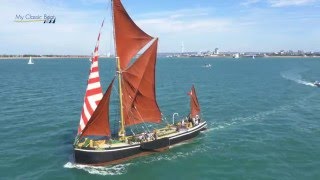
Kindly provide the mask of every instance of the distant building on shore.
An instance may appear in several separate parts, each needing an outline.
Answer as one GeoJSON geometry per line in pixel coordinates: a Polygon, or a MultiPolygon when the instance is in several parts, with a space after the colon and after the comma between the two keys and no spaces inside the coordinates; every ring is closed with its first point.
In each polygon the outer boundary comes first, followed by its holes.
{"type": "Polygon", "coordinates": [[[219,53],[219,48],[215,48],[214,53],[215,55],[219,55],[220,51],[219,53]]]}

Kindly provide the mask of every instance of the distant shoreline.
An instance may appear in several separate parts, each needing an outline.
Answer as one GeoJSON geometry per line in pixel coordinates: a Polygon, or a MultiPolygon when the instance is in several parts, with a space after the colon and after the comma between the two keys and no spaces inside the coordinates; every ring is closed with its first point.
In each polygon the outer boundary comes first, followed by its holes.
{"type": "MultiPolygon", "coordinates": [[[[85,57],[62,57],[57,56],[53,57],[32,57],[32,59],[87,59],[91,58],[89,56],[85,57]]],[[[11,59],[18,60],[23,60],[31,58],[29,57],[0,57],[0,60],[13,60],[11,59]]],[[[108,58],[106,57],[98,57],[101,58],[108,58]]]]}
{"type": "MultiPolygon", "coordinates": [[[[266,57],[261,57],[264,58],[320,58],[320,56],[268,56],[266,57]]],[[[258,56],[257,58],[259,58],[258,56]]]]}
{"type": "MultiPolygon", "coordinates": [[[[191,58],[198,59],[210,59],[223,58],[234,59],[236,58],[234,58],[230,56],[214,56],[196,57],[185,57],[181,56],[183,57],[162,57],[160,58],[173,59],[187,59],[191,58]]],[[[80,56],[75,56],[65,57],[56,56],[52,57],[32,57],[34,59],[88,59],[91,57],[87,56],[82,57],[80,56]]],[[[264,58],[268,59],[269,58],[320,58],[320,56],[267,56],[263,57],[256,57],[256,59],[264,58]]],[[[0,57],[0,60],[26,60],[30,58],[30,57],[0,57]]],[[[245,56],[247,57],[243,57],[237,58],[238,59],[251,59],[251,57],[245,56]]],[[[111,58],[115,58],[113,57],[98,57],[104,59],[111,58]]]]}

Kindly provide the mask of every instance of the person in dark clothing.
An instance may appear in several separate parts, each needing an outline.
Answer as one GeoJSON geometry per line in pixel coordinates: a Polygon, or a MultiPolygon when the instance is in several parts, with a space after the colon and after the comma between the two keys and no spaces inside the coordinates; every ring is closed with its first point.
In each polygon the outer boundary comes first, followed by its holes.
{"type": "Polygon", "coordinates": [[[188,118],[188,122],[193,124],[191,125],[194,126],[194,123],[191,117],[191,114],[189,114],[188,118]]]}
{"type": "Polygon", "coordinates": [[[154,130],[153,136],[156,141],[158,137],[157,134],[156,130],[154,130]]]}

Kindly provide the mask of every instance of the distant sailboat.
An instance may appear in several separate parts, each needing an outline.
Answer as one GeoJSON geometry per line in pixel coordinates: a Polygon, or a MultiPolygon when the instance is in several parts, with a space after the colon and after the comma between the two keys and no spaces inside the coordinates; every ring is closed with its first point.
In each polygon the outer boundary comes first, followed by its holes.
{"type": "Polygon", "coordinates": [[[30,57],[28,63],[29,64],[34,64],[34,63],[31,56],[30,57]]]}
{"type": "Polygon", "coordinates": [[[212,64],[206,64],[202,67],[209,68],[213,67],[210,65],[212,64]]]}
{"type": "Polygon", "coordinates": [[[85,95],[78,131],[74,144],[74,158],[76,163],[81,164],[111,164],[140,155],[159,151],[167,148],[172,145],[192,138],[198,135],[202,131],[206,129],[207,124],[201,117],[199,104],[194,86],[193,85],[189,93],[190,99],[190,111],[189,116],[179,122],[171,124],[163,124],[163,128],[148,128],[151,123],[157,124],[161,123],[163,119],[162,114],[156,100],[156,84],[155,79],[158,38],[151,37],[139,28],[132,20],[124,8],[120,0],[112,0],[115,42],[116,48],[115,54],[117,67],[115,76],[108,87],[104,94],[100,82],[98,62],[98,53],[100,34],[99,33],[91,64],[87,88],[85,95]],[[114,104],[119,108],[118,120],[111,122],[109,116],[109,105],[112,105],[110,98],[113,87],[117,80],[118,87],[116,91],[118,95],[119,103],[114,104]],[[143,47],[149,43],[149,47],[131,64],[130,62],[143,47]],[[120,124],[118,131],[110,128],[112,123],[120,124]],[[142,129],[131,130],[127,129],[133,126],[137,128],[142,125],[142,129]]]}

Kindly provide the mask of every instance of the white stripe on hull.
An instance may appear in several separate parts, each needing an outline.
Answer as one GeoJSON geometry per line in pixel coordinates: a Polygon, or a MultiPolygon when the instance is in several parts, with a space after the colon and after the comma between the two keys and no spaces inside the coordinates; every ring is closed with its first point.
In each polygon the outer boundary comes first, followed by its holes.
{"type": "Polygon", "coordinates": [[[182,132],[181,134],[172,136],[173,137],[169,137],[170,140],[173,139],[186,135],[193,133],[198,130],[199,130],[204,127],[206,126],[206,122],[203,122],[203,123],[198,126],[199,127],[194,127],[194,129],[187,130],[186,132],[182,132]]]}
{"type": "Polygon", "coordinates": [[[108,152],[119,151],[124,150],[131,149],[139,147],[140,149],[140,143],[139,145],[129,146],[131,147],[119,148],[112,149],[100,150],[91,150],[81,149],[75,148],[75,150],[89,152],[108,152]]]}

